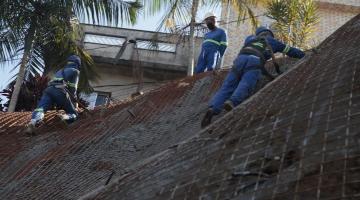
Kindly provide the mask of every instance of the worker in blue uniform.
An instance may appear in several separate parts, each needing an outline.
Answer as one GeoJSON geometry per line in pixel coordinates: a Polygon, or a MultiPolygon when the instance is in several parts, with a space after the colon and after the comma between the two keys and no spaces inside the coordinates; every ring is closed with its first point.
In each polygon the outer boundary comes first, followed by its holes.
{"type": "Polygon", "coordinates": [[[78,116],[77,107],[77,103],[75,103],[77,95],[77,90],[79,79],[80,72],[81,60],[77,55],[72,55],[67,59],[67,63],[64,68],[56,72],[53,79],[48,83],[48,87],[45,89],[37,107],[32,114],[31,120],[27,128],[26,132],[31,133],[42,121],[47,110],[51,109],[55,104],[59,108],[63,109],[66,114],[60,115],[61,119],[67,123],[71,123],[75,121],[78,116]]]}
{"type": "Polygon", "coordinates": [[[225,30],[217,27],[216,25],[215,16],[213,13],[207,13],[205,16],[205,22],[207,26],[210,31],[205,34],[204,40],[202,46],[201,52],[199,56],[197,65],[195,69],[196,74],[204,72],[205,70],[210,71],[217,69],[219,65],[227,47],[227,35],[225,30]]]}
{"type": "Polygon", "coordinates": [[[265,27],[259,27],[256,31],[256,35],[251,35],[246,38],[244,46],[235,60],[232,70],[228,74],[221,87],[210,101],[209,108],[202,121],[201,125],[204,127],[211,123],[212,116],[219,114],[223,108],[228,111],[231,110],[242,102],[253,93],[256,85],[262,74],[269,75],[264,67],[267,60],[274,58],[273,54],[279,52],[285,53],[287,55],[294,58],[300,58],[304,57],[305,53],[298,49],[285,44],[275,39],[272,31],[265,27]]]}

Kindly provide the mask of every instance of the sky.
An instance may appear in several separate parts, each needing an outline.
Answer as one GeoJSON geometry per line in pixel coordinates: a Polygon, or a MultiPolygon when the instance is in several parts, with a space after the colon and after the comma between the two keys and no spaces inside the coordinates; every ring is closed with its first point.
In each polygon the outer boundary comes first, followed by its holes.
{"type": "MultiPolygon", "coordinates": [[[[164,13],[160,11],[160,13],[154,16],[148,17],[150,16],[142,16],[140,15],[135,25],[124,25],[121,27],[127,28],[138,29],[142,30],[155,31],[164,13]]],[[[16,65],[19,61],[20,60],[16,60],[13,62],[7,62],[3,65],[0,65],[0,91],[6,87],[9,83],[9,80],[15,75],[18,70],[19,69],[16,69],[11,72],[11,71],[16,65]]],[[[199,11],[197,18],[197,22],[198,21],[208,12],[213,12],[213,13],[220,18],[221,12],[220,6],[219,8],[207,7],[202,7],[199,11]]],[[[1,99],[1,94],[0,97],[1,99]]]]}

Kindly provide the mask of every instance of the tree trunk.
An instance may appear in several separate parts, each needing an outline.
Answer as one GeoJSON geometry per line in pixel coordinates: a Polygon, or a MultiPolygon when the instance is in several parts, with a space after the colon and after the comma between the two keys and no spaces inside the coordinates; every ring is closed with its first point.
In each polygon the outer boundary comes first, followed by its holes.
{"type": "Polygon", "coordinates": [[[193,0],[192,8],[191,13],[190,32],[190,46],[189,44],[190,50],[188,64],[188,69],[187,74],[188,76],[192,76],[193,75],[194,67],[195,49],[194,51],[195,45],[195,20],[199,5],[199,0],[193,0]]]}
{"type": "Polygon", "coordinates": [[[18,98],[22,84],[24,79],[26,68],[26,66],[28,63],[32,48],[35,34],[35,28],[34,24],[31,24],[28,31],[26,36],[25,37],[24,53],[23,54],[19,71],[11,98],[10,103],[8,110],[8,112],[14,112],[17,104],[18,98]]]}

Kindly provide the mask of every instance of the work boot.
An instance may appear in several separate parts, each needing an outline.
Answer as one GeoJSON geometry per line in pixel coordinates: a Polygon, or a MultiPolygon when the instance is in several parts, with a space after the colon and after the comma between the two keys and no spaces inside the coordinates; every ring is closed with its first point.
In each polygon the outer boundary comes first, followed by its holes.
{"type": "Polygon", "coordinates": [[[36,135],[36,130],[42,123],[43,125],[43,121],[32,119],[29,124],[27,124],[25,128],[24,133],[30,136],[32,136],[36,135]]]}
{"type": "Polygon", "coordinates": [[[234,106],[232,102],[233,101],[227,100],[224,104],[224,109],[229,112],[230,111],[234,108],[234,106]]]}
{"type": "Polygon", "coordinates": [[[201,123],[201,127],[204,128],[210,124],[211,124],[212,116],[213,118],[214,113],[212,108],[210,108],[206,113],[201,123]]]}
{"type": "Polygon", "coordinates": [[[43,124],[44,115],[43,108],[38,108],[32,113],[31,120],[28,125],[27,124],[24,131],[26,135],[32,136],[36,135],[36,130],[39,126],[43,124]]]}
{"type": "Polygon", "coordinates": [[[77,118],[78,117],[74,114],[58,114],[58,116],[57,114],[58,118],[62,119],[60,120],[62,121],[67,125],[72,124],[77,118]]]}
{"type": "Polygon", "coordinates": [[[36,129],[35,125],[31,124],[33,123],[28,123],[30,124],[26,125],[24,132],[25,134],[31,136],[35,135],[35,127],[36,129]]]}

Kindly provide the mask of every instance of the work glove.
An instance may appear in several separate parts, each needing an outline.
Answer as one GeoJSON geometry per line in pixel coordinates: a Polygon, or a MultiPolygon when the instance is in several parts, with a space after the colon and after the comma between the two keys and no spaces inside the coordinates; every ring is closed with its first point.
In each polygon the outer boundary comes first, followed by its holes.
{"type": "Polygon", "coordinates": [[[75,103],[75,108],[78,113],[80,109],[78,103],[75,103]]]}

